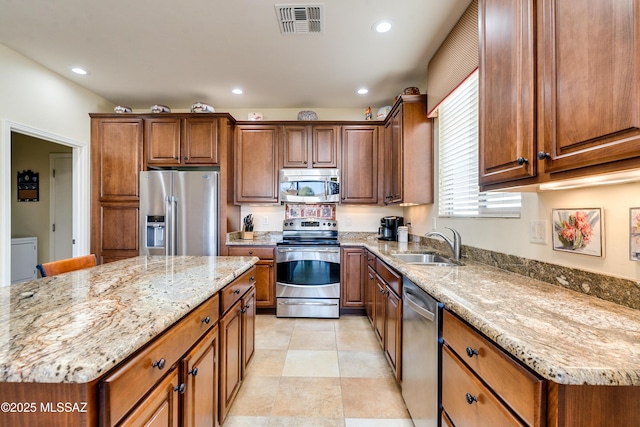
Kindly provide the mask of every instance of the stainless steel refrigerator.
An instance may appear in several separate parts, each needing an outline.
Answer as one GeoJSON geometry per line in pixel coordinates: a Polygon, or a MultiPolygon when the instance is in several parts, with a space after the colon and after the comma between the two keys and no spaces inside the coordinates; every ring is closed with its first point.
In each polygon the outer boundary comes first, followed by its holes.
{"type": "Polygon", "coordinates": [[[141,171],[140,176],[140,255],[199,255],[214,256],[218,254],[219,214],[219,173],[208,171],[141,171]]]}

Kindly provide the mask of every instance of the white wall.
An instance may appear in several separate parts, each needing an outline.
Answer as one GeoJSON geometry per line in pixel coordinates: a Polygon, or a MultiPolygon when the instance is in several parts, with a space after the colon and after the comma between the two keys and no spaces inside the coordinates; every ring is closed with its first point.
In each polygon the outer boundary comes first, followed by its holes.
{"type": "MultiPolygon", "coordinates": [[[[640,279],[640,262],[631,261],[629,254],[629,208],[640,207],[640,183],[623,184],[579,189],[551,191],[535,193],[522,193],[521,219],[464,219],[438,218],[437,186],[438,180],[438,162],[437,154],[434,162],[435,201],[434,205],[427,205],[405,208],[403,217],[411,219],[414,233],[421,235],[432,229],[432,222],[435,217],[438,232],[451,233],[443,228],[447,226],[455,229],[461,233],[464,244],[475,247],[605,274],[636,280],[640,279]],[[552,250],[552,209],[590,208],[603,207],[604,233],[604,257],[600,258],[586,255],[556,251],[552,250]],[[546,244],[529,243],[530,221],[547,220],[546,244]]],[[[435,150],[437,152],[437,134],[435,150]]]]}
{"type": "Polygon", "coordinates": [[[89,167],[90,121],[88,112],[111,112],[114,105],[70,81],[0,44],[0,118],[0,287],[10,284],[10,256],[11,216],[9,199],[11,195],[11,186],[14,182],[11,172],[11,130],[65,145],[76,147],[73,151],[74,191],[78,196],[74,203],[74,235],[78,244],[74,251],[78,254],[89,251],[89,182],[90,178],[89,167]]]}

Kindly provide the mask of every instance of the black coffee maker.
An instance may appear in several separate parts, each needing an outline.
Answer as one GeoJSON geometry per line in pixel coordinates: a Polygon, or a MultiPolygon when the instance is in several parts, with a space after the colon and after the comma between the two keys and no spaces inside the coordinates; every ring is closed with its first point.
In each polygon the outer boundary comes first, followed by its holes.
{"type": "Polygon", "coordinates": [[[398,227],[404,225],[403,217],[393,216],[387,216],[381,218],[381,222],[379,230],[379,240],[396,241],[398,232],[398,227]]]}

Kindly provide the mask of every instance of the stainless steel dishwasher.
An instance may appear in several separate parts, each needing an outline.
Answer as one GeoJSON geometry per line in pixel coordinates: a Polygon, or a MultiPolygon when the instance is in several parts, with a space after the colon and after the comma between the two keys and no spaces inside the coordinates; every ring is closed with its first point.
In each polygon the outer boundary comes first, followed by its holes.
{"type": "Polygon", "coordinates": [[[402,354],[402,394],[413,421],[415,427],[438,427],[439,383],[438,379],[439,365],[439,313],[442,307],[437,301],[409,280],[403,277],[402,354]]]}

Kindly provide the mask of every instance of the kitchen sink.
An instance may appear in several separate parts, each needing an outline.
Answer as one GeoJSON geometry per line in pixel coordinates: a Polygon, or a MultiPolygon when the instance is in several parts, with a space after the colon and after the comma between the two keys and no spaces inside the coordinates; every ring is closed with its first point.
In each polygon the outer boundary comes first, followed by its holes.
{"type": "Polygon", "coordinates": [[[449,266],[462,265],[462,264],[441,256],[435,253],[399,253],[393,254],[391,256],[406,263],[411,264],[421,265],[438,266],[449,266]]]}

